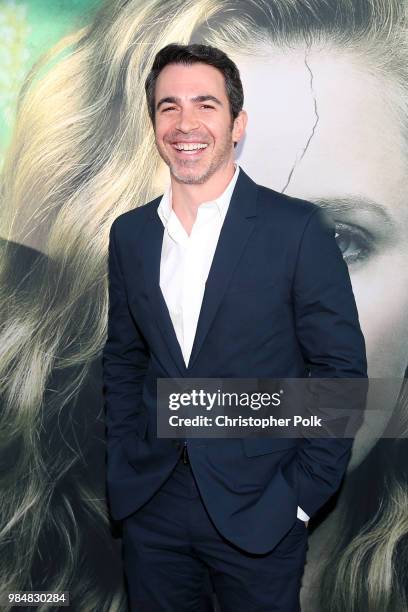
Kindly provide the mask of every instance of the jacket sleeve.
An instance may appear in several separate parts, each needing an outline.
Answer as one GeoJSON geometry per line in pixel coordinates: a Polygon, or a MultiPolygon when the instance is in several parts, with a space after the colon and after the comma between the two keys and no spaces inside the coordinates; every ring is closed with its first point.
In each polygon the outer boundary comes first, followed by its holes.
{"type": "MultiPolygon", "coordinates": [[[[293,284],[293,298],[296,332],[303,356],[312,378],[363,378],[359,393],[366,397],[367,369],[365,343],[360,327],[356,305],[347,266],[335,239],[334,227],[322,209],[318,208],[311,213],[304,230],[298,251],[293,284]]],[[[298,504],[311,517],[339,487],[350,457],[353,439],[343,437],[309,438],[303,440],[296,457],[297,468],[298,504]]]]}
{"type": "Polygon", "coordinates": [[[144,435],[147,416],[142,406],[142,388],[149,361],[149,352],[142,334],[131,314],[128,304],[125,283],[118,253],[116,238],[116,220],[111,227],[109,245],[108,274],[109,288],[108,330],[106,343],[103,350],[103,377],[108,447],[130,430],[136,427],[144,435]]]}

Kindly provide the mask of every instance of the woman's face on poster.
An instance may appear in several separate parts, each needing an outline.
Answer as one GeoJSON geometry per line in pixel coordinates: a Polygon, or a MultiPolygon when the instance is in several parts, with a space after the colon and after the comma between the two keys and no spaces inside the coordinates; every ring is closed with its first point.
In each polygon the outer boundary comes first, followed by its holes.
{"type": "MultiPolygon", "coordinates": [[[[311,51],[306,58],[302,50],[278,50],[271,47],[258,57],[233,56],[239,67],[243,84],[248,121],[247,134],[237,150],[238,162],[257,182],[292,196],[304,198],[324,206],[335,221],[338,243],[348,265],[366,344],[369,376],[373,378],[403,377],[408,361],[408,209],[406,196],[407,184],[407,149],[397,109],[397,98],[389,81],[367,69],[361,59],[332,50],[311,51]]],[[[376,427],[378,431],[363,434],[355,445],[355,460],[360,461],[384,428],[396,400],[396,395],[387,398],[387,411],[376,427]]]]}

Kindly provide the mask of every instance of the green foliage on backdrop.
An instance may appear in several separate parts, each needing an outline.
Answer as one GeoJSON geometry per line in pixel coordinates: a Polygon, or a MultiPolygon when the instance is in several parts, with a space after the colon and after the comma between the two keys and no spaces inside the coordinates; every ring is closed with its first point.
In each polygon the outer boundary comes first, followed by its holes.
{"type": "Polygon", "coordinates": [[[15,113],[17,96],[20,86],[27,72],[40,55],[68,33],[79,28],[90,20],[96,7],[100,4],[101,0],[0,0],[0,166],[2,163],[5,149],[8,143],[15,113]]]}

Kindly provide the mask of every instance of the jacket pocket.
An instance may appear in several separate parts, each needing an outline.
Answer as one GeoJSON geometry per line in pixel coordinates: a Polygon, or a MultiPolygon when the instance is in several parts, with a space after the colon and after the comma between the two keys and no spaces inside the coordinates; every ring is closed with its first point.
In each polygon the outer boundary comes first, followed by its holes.
{"type": "Polygon", "coordinates": [[[267,454],[277,452],[281,452],[296,448],[298,444],[298,440],[295,438],[268,438],[244,438],[242,441],[245,454],[249,457],[267,454]]]}

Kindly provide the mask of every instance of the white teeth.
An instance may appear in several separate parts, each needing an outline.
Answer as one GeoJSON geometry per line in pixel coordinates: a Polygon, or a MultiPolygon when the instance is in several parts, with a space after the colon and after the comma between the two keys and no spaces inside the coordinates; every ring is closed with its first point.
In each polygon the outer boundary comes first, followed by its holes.
{"type": "Polygon", "coordinates": [[[174,145],[177,150],[194,150],[206,148],[209,145],[202,143],[178,143],[174,145]]]}

